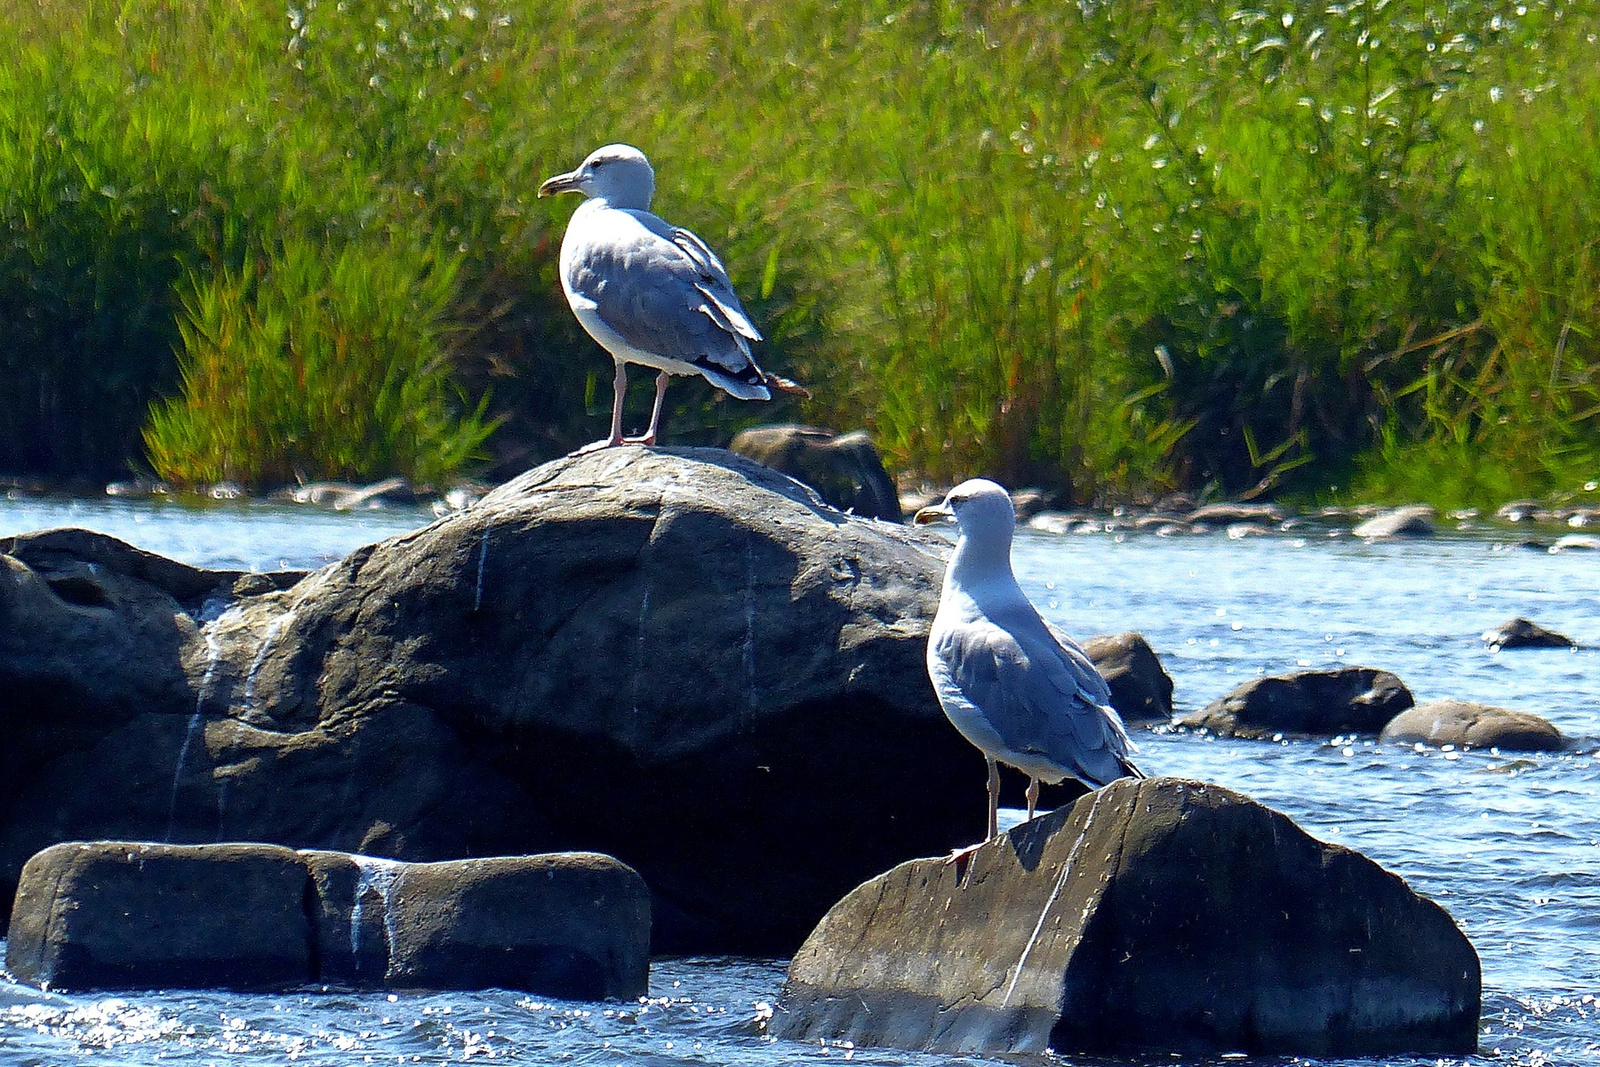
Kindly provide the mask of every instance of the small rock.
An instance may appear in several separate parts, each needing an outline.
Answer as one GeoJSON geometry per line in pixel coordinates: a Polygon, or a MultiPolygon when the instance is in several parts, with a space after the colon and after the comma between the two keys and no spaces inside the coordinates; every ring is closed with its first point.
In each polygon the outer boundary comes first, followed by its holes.
{"type": "Polygon", "coordinates": [[[1126,722],[1167,721],[1172,715],[1173,681],[1163,668],[1156,654],[1142,635],[1135,631],[1112,636],[1099,636],[1089,639],[1083,647],[1110,688],[1112,706],[1126,722]]]}
{"type": "Polygon", "coordinates": [[[1352,532],[1354,536],[1366,539],[1375,539],[1405,536],[1432,536],[1435,532],[1433,520],[1436,511],[1429,505],[1413,505],[1384,512],[1357,525],[1352,532]]]}
{"type": "Polygon", "coordinates": [[[1189,513],[1185,520],[1191,524],[1202,523],[1215,526],[1227,526],[1239,523],[1275,524],[1284,520],[1287,516],[1283,509],[1277,505],[1268,503],[1216,503],[1202,506],[1189,513]]]}
{"type": "Polygon", "coordinates": [[[1469,702],[1448,699],[1422,703],[1396,716],[1382,731],[1379,740],[1387,742],[1422,743],[1435,746],[1454,745],[1459,747],[1494,748],[1510,751],[1559,751],[1565,743],[1560,731],[1549,721],[1537,715],[1469,702]]]}
{"type": "Polygon", "coordinates": [[[223,481],[210,486],[206,493],[211,499],[222,501],[231,501],[244,498],[247,494],[246,489],[240,484],[229,481],[223,481]]]}
{"type": "Polygon", "coordinates": [[[1041,511],[1031,516],[1025,523],[1028,528],[1041,532],[1058,535],[1071,532],[1084,520],[1082,515],[1052,511],[1041,511]]]}
{"type": "Polygon", "coordinates": [[[1336,669],[1306,671],[1280,676],[1256,678],[1239,686],[1227,696],[1177,720],[1181,726],[1206,729],[1218,735],[1260,739],[1280,733],[1316,736],[1330,736],[1347,733],[1375,735],[1396,715],[1415,704],[1413,696],[1397,676],[1387,671],[1362,666],[1336,669]]]}
{"type": "Polygon", "coordinates": [[[1017,522],[1026,523],[1035,515],[1044,510],[1046,505],[1045,493],[1041,490],[1034,488],[1025,488],[1010,493],[1017,522]]]}
{"type": "Polygon", "coordinates": [[[1527,619],[1519,617],[1507,621],[1483,633],[1480,638],[1485,644],[1497,649],[1536,648],[1572,648],[1577,644],[1565,635],[1546,629],[1527,619]]]}
{"type": "Polygon", "coordinates": [[[1472,1053],[1477,1046],[1482,974],[1476,952],[1445,910],[1357,852],[1313,840],[1286,817],[1227,789],[1170,778],[1120,780],[984,845],[961,864],[941,858],[910,861],[858,887],[828,912],[793,959],[771,1030],[798,1041],[846,1041],[955,1055],[1055,1052],[1071,1059],[1084,1055],[1211,1057],[1223,1052],[1324,1058],[1472,1053]]]}
{"type": "Polygon", "coordinates": [[[356,489],[334,499],[331,504],[336,512],[391,505],[411,505],[417,502],[416,492],[410,481],[403,477],[394,477],[356,489]]]}
{"type": "Polygon", "coordinates": [[[1496,512],[1496,518],[1504,522],[1515,523],[1534,522],[1537,514],[1544,506],[1537,501],[1527,500],[1519,500],[1502,505],[1496,512]]]}
{"type": "Polygon", "coordinates": [[[1587,551],[1600,550],[1600,537],[1588,534],[1566,534],[1557,539],[1547,550],[1551,553],[1558,553],[1566,551],[1587,551]]]}
{"type": "Polygon", "coordinates": [[[1243,522],[1229,525],[1225,531],[1228,539],[1235,540],[1264,536],[1268,535],[1271,531],[1266,527],[1256,523],[1243,522]]]}
{"type": "Polygon", "coordinates": [[[829,431],[808,427],[785,425],[753,428],[737,434],[730,444],[730,450],[789,476],[813,488],[822,499],[834,507],[862,517],[904,522],[897,491],[868,432],[861,430],[836,436],[829,431]]]}
{"type": "Polygon", "coordinates": [[[106,495],[119,498],[145,499],[157,496],[166,496],[170,494],[170,487],[165,483],[147,478],[135,478],[108,483],[105,488],[106,495]]]}

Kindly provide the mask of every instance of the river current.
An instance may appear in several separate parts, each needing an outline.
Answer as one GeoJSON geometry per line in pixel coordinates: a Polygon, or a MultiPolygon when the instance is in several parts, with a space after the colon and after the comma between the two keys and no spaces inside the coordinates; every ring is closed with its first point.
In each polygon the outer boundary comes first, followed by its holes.
{"type": "MultiPolygon", "coordinates": [[[[1156,649],[1175,682],[1179,710],[1196,709],[1254,675],[1341,664],[1382,667],[1398,673],[1420,700],[1453,697],[1534,712],[1551,719],[1572,742],[1567,752],[1525,755],[1378,744],[1370,739],[1264,742],[1222,740],[1175,730],[1134,731],[1142,769],[1226,785],[1288,814],[1309,832],[1366,854],[1445,906],[1476,946],[1485,974],[1481,1052],[1467,1061],[1386,1059],[1389,1063],[1600,1064],[1600,554],[1524,547],[1520,531],[1485,529],[1404,542],[1363,544],[1338,528],[1310,524],[1257,537],[1159,536],[1153,533],[1020,533],[1013,556],[1020,581],[1047,617],[1077,637],[1139,629],[1156,649]],[[1519,614],[1578,640],[1579,650],[1489,651],[1481,632],[1519,614]]],[[[568,1003],[514,993],[362,994],[312,990],[272,995],[178,992],[74,996],[43,993],[0,978],[0,1064],[438,1064],[477,1060],[605,1065],[791,1065],[832,1062],[933,1067],[998,1064],[1003,1061],[773,1041],[758,1024],[777,1001],[785,960],[680,958],[653,961],[649,998],[630,1003],[568,1003]]],[[[420,509],[335,514],[283,506],[233,504],[198,510],[167,502],[0,500],[0,536],[64,525],[89,527],[196,565],[261,570],[320,567],[358,546],[429,522],[420,509]]],[[[1034,1056],[1004,1063],[1074,1063],[1070,1057],[1034,1056]]]]}

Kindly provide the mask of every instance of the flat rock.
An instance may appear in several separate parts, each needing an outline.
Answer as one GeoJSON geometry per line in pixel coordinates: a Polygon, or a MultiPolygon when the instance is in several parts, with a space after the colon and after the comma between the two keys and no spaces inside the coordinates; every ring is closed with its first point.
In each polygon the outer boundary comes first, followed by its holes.
{"type": "Polygon", "coordinates": [[[1352,531],[1353,536],[1368,539],[1379,539],[1399,537],[1422,537],[1431,536],[1436,532],[1434,524],[1435,510],[1429,505],[1412,505],[1383,512],[1358,524],[1352,531]]]}
{"type": "Polygon", "coordinates": [[[1123,780],[985,844],[962,865],[935,858],[908,862],[860,886],[828,913],[793,959],[771,1031],[793,1041],[840,1041],[953,1054],[1164,1055],[1213,1056],[1223,1052],[1316,1057],[1463,1054],[1476,1050],[1481,981],[1478,956],[1446,911],[1358,853],[1312,839],[1282,815],[1220,787],[1173,779],[1123,780]]]}
{"type": "Polygon", "coordinates": [[[863,517],[902,523],[904,518],[896,489],[869,434],[863,430],[837,435],[828,430],[799,426],[769,426],[740,431],[730,444],[730,450],[793,477],[814,489],[830,505],[863,517]]]}
{"type": "Polygon", "coordinates": [[[1179,725],[1205,729],[1220,736],[1263,738],[1281,734],[1309,736],[1330,736],[1347,733],[1376,735],[1396,715],[1415,704],[1413,696],[1397,676],[1387,671],[1364,667],[1350,667],[1331,670],[1317,670],[1253,679],[1202,709],[1179,718],[1179,725]]]}
{"type": "Polygon", "coordinates": [[[1273,525],[1283,521],[1288,515],[1282,507],[1269,503],[1254,503],[1220,502],[1201,506],[1188,513],[1184,521],[1191,525],[1200,524],[1223,527],[1244,523],[1273,525]]]}
{"type": "Polygon", "coordinates": [[[258,844],[167,845],[133,842],[60,843],[38,854],[25,866],[12,911],[6,967],[21,982],[55,989],[146,988],[284,989],[313,984],[358,988],[456,989],[505,988],[573,999],[633,998],[646,992],[650,919],[648,891],[637,873],[610,857],[586,854],[505,857],[419,864],[258,844]]]}
{"type": "Polygon", "coordinates": [[[557,461],[530,472],[425,528],[363,549],[309,576],[199,571],[80,530],[0,540],[0,722],[0,906],[33,853],[66,840],[259,841],[417,862],[569,851],[605,852],[635,868],[651,887],[655,951],[789,954],[844,891],[896,863],[970,841],[983,788],[984,761],[944,718],[927,677],[924,649],[950,543],[935,533],[843,515],[795,480],[722,450],[623,447],[557,461]]]}
{"type": "Polygon", "coordinates": [[[1570,638],[1560,633],[1549,630],[1525,618],[1516,617],[1482,633],[1481,639],[1485,644],[1497,649],[1540,648],[1572,648],[1577,644],[1570,638]]]}
{"type": "Polygon", "coordinates": [[[122,842],[88,842],[57,844],[28,860],[12,907],[5,968],[20,982],[64,990],[111,988],[285,988],[307,983],[313,972],[304,902],[307,879],[304,863],[291,849],[257,844],[175,846],[122,842]]]}
{"type": "Polygon", "coordinates": [[[1497,748],[1508,751],[1559,751],[1566,745],[1563,736],[1552,723],[1538,715],[1470,702],[1448,699],[1422,703],[1398,715],[1385,726],[1380,736],[1381,741],[1478,748],[1497,748]]]}
{"type": "Polygon", "coordinates": [[[413,864],[342,853],[311,851],[302,853],[316,892],[315,938],[320,982],[358,988],[421,989],[516,989],[572,999],[634,998],[647,992],[650,919],[649,891],[637,873],[609,856],[587,853],[499,857],[413,864]]]}
{"type": "Polygon", "coordinates": [[[1121,634],[1091,638],[1082,646],[1111,689],[1111,704],[1125,722],[1167,721],[1172,715],[1173,681],[1142,634],[1129,632],[1121,634]]]}

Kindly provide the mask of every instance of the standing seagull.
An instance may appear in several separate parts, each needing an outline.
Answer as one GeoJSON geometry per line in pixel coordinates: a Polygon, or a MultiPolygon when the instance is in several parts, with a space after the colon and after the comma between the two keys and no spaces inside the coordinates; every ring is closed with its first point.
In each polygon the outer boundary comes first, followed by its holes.
{"type": "Polygon", "coordinates": [[[615,359],[614,402],[609,439],[589,447],[611,447],[625,443],[656,444],[668,375],[699,375],[741,400],[770,400],[772,390],[809,397],[800,385],[761,370],[752,358],[750,342],[762,340],[740,303],[722,263],[698,237],[686,229],[674,227],[649,211],[654,189],[654,171],[643,153],[630,145],[614,144],[594,150],[575,171],[550,178],[539,187],[538,197],[578,191],[588,198],[570,218],[560,251],[559,268],[563,290],[580,324],[615,359]],[[648,430],[638,438],[623,438],[621,426],[627,362],[658,368],[654,406],[648,430]]]}
{"type": "Polygon", "coordinates": [[[959,732],[984,753],[988,769],[988,841],[998,836],[999,761],[1028,774],[1028,818],[1034,816],[1040,780],[1055,784],[1070,776],[1096,789],[1124,776],[1143,777],[1127,755],[1133,747],[1111,702],[1108,686],[1080,647],[1048,626],[1018,586],[1009,562],[1016,515],[1008,493],[993,481],[974,478],[952,489],[941,504],[924,508],[913,517],[917,525],[949,520],[959,524],[959,537],[946,574],[927,649],[928,672],[943,710],[959,732]]]}

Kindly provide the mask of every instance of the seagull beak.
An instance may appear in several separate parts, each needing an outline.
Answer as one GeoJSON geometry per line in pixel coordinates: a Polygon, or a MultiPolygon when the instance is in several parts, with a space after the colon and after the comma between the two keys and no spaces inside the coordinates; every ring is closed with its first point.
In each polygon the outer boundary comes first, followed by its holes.
{"type": "Polygon", "coordinates": [[[925,525],[954,520],[954,513],[946,503],[924,507],[916,512],[913,518],[913,525],[925,525]]]}
{"type": "Polygon", "coordinates": [[[580,192],[578,171],[553,176],[542,183],[537,192],[537,197],[541,198],[567,192],[580,192]]]}

